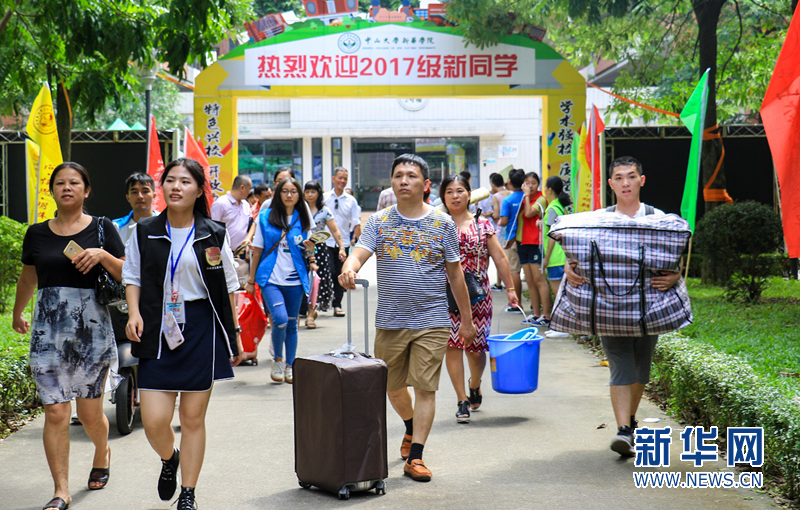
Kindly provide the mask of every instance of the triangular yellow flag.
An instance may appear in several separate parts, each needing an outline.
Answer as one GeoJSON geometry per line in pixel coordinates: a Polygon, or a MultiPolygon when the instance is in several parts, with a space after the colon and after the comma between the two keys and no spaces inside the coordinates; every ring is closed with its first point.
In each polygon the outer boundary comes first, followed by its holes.
{"type": "MultiPolygon", "coordinates": [[[[55,217],[56,206],[49,191],[49,182],[53,169],[63,162],[61,150],[56,127],[56,119],[52,104],[51,93],[48,84],[44,84],[33,104],[26,128],[28,134],[31,138],[40,148],[39,164],[36,170],[36,215],[31,224],[55,217]]],[[[29,175],[27,180],[31,182],[33,176],[29,175]]]]}

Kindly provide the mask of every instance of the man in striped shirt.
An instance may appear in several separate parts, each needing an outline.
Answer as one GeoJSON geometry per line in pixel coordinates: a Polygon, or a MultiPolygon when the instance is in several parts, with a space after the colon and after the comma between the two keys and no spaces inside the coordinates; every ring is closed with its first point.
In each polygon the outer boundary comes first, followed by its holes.
{"type": "Polygon", "coordinates": [[[391,404],[407,426],[401,449],[401,457],[405,459],[404,473],[417,481],[429,481],[433,476],[422,460],[422,452],[433,422],[435,411],[435,396],[449,336],[450,320],[445,287],[449,281],[462,316],[462,324],[459,332],[467,346],[475,340],[476,332],[472,321],[469,297],[460,263],[458,228],[449,216],[424,203],[423,198],[430,185],[428,164],[417,155],[404,154],[396,158],[392,166],[391,181],[398,204],[374,213],[369,219],[356,246],[344,264],[339,281],[345,289],[354,289],[358,271],[373,253],[377,260],[378,298],[375,347],[376,356],[386,361],[389,369],[387,391],[391,404]],[[413,404],[409,386],[413,387],[415,398],[413,404]]]}

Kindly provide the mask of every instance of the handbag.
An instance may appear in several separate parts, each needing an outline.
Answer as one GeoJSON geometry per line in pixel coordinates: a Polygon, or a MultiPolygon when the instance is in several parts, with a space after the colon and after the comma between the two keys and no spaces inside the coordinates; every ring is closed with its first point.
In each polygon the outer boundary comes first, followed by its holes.
{"type": "MultiPolygon", "coordinates": [[[[95,287],[96,293],[96,299],[100,305],[115,305],[125,302],[125,287],[119,282],[114,279],[102,265],[99,265],[99,272],[95,287]]],[[[104,249],[105,238],[104,229],[104,223],[105,217],[98,217],[98,239],[100,248],[104,249]]]]}
{"type": "MultiPolygon", "coordinates": [[[[486,292],[482,280],[479,276],[467,271],[464,271],[464,277],[470,300],[470,304],[473,305],[486,297],[486,292]]],[[[446,291],[449,310],[457,314],[459,311],[456,301],[451,289],[450,283],[448,282],[446,287],[446,291]]],[[[476,216],[475,221],[479,236],[482,242],[481,234],[482,230],[476,216]]]]}

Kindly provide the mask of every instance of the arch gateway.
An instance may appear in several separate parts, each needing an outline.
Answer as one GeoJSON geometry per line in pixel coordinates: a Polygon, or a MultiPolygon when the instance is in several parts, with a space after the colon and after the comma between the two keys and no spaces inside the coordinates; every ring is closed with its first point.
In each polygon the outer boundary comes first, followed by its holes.
{"type": "MultiPolygon", "coordinates": [[[[585,80],[574,67],[549,46],[522,35],[504,35],[497,46],[481,48],[468,44],[456,27],[441,27],[426,21],[403,23],[376,23],[354,18],[334,27],[312,20],[287,26],[282,34],[257,42],[251,42],[235,48],[197,76],[195,84],[194,108],[195,134],[206,146],[215,192],[224,193],[240,170],[239,153],[238,101],[250,99],[342,99],[393,98],[401,101],[405,109],[411,111],[431,98],[504,98],[512,107],[526,98],[540,97],[542,126],[536,132],[540,137],[529,152],[540,151],[543,177],[559,175],[569,184],[571,144],[574,130],[583,123],[585,115],[585,80]]],[[[517,146],[471,148],[473,153],[480,152],[478,158],[479,182],[486,183],[490,172],[499,171],[508,165],[509,155],[517,151],[517,146]]],[[[329,188],[331,161],[324,157],[325,173],[316,173],[311,166],[312,148],[310,143],[292,143],[295,155],[301,153],[303,181],[322,176],[324,186],[329,188]]],[[[451,163],[463,164],[463,150],[441,138],[417,137],[415,141],[416,152],[424,157],[440,143],[451,163]]],[[[340,151],[339,164],[349,168],[355,163],[350,150],[340,151]]],[[[290,129],[271,138],[297,139],[290,129]]],[[[475,118],[472,128],[476,134],[481,132],[480,118],[475,118]]],[[[395,136],[385,128],[382,135],[388,140],[395,136]]],[[[331,145],[328,138],[325,149],[330,153],[331,145]]],[[[382,170],[388,183],[388,167],[382,170]]]]}

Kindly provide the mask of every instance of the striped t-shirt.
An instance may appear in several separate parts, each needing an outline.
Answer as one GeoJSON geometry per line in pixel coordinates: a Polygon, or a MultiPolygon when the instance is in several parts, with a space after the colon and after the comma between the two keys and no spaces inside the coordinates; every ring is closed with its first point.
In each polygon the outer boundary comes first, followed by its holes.
{"type": "Polygon", "coordinates": [[[450,216],[440,211],[432,209],[424,216],[414,219],[406,218],[399,214],[396,205],[377,212],[368,219],[357,245],[375,254],[377,261],[378,291],[378,304],[376,314],[376,329],[406,329],[451,328],[446,294],[446,277],[445,262],[460,262],[458,229],[450,216]]]}

